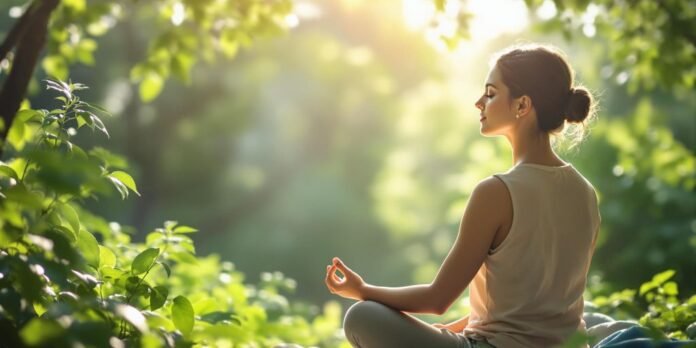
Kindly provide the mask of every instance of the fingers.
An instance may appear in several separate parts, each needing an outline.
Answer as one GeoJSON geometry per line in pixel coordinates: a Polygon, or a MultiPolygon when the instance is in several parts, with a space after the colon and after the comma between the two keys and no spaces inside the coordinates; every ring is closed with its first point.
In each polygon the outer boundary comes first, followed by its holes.
{"type": "Polygon", "coordinates": [[[339,283],[343,280],[336,274],[335,269],[333,271],[331,268],[336,266],[327,266],[327,271],[329,274],[330,279],[334,281],[335,283],[339,283]]]}
{"type": "Polygon", "coordinates": [[[336,293],[337,289],[346,281],[346,277],[348,277],[349,272],[353,272],[337,257],[333,257],[333,265],[328,265],[326,269],[327,273],[325,277],[325,283],[327,287],[331,293],[336,293]],[[337,270],[342,273],[343,277],[341,277],[337,274],[337,270]]]}
{"type": "Polygon", "coordinates": [[[342,260],[341,261],[338,257],[334,257],[333,259],[333,263],[344,275],[348,273],[352,273],[353,271],[344,264],[342,260]]]}
{"type": "Polygon", "coordinates": [[[327,286],[332,293],[334,293],[338,287],[340,287],[342,282],[335,273],[336,271],[336,265],[331,265],[333,266],[327,266],[327,273],[325,277],[325,282],[327,286]]]}
{"type": "Polygon", "coordinates": [[[331,271],[332,266],[327,266],[327,273],[325,277],[325,283],[327,287],[331,293],[334,293],[334,286],[333,282],[331,278],[332,270],[331,271]]]}

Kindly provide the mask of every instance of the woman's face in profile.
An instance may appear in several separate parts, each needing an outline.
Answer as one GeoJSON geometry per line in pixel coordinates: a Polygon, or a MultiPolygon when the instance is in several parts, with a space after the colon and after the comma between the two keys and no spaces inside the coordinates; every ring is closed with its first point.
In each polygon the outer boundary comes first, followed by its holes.
{"type": "Polygon", "coordinates": [[[475,105],[480,111],[480,131],[482,135],[494,136],[495,135],[504,135],[515,124],[515,115],[511,108],[508,88],[503,84],[501,74],[497,66],[494,66],[489,73],[485,83],[483,95],[476,101],[475,105]]]}

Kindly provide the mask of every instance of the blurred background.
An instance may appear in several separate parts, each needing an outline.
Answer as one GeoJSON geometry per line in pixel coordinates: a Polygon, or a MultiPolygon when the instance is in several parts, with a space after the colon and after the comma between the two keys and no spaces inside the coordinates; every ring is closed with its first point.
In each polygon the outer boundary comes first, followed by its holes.
{"type": "MultiPolygon", "coordinates": [[[[107,143],[99,135],[79,139],[123,155],[128,161],[142,197],[102,199],[84,204],[91,210],[131,230],[137,242],[167,219],[201,229],[194,237],[199,255],[216,253],[255,280],[263,271],[279,271],[298,281],[295,297],[318,304],[332,298],[323,285],[325,266],[337,255],[372,284],[398,286],[431,281],[456,236],[458,224],[472,189],[481,180],[513,165],[510,151],[504,138],[482,138],[474,102],[481,94],[492,54],[512,44],[523,42],[550,43],[564,49],[577,72],[576,82],[590,88],[601,103],[597,121],[589,126],[589,137],[573,149],[558,143],[558,151],[593,183],[599,194],[603,222],[588,284],[597,294],[636,287],[660,271],[673,268],[682,294],[696,293],[696,66],[681,63],[694,61],[694,32],[651,7],[651,1],[638,1],[630,7],[622,2],[567,1],[571,5],[585,2],[582,14],[569,19],[555,1],[477,0],[461,1],[381,0],[295,1],[284,33],[255,39],[253,45],[229,48],[231,58],[193,64],[182,54],[183,71],[178,79],[164,80],[156,98],[146,98],[132,80],[139,62],[164,53],[151,51],[153,15],[175,27],[186,21],[187,13],[142,7],[121,19],[94,44],[82,44],[79,49],[94,57],[69,64],[48,58],[30,87],[32,105],[46,104],[39,82],[48,72],[90,85],[83,98],[107,108],[113,116],[105,120],[111,136],[107,143]]],[[[21,0],[0,3],[0,30],[5,32],[16,19],[21,0]]],[[[682,1],[683,16],[696,14],[694,2],[682,1]]]]}

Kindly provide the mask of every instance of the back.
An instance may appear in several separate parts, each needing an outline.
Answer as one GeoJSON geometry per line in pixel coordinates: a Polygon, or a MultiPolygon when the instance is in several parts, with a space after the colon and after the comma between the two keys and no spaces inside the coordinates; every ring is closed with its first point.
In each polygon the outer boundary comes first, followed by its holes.
{"type": "Polygon", "coordinates": [[[505,183],[511,196],[513,208],[513,221],[508,235],[497,248],[492,249],[470,285],[471,312],[468,326],[463,330],[466,336],[485,336],[490,343],[500,348],[531,347],[549,347],[560,345],[578,330],[585,331],[585,324],[582,318],[584,301],[582,297],[600,223],[600,218],[596,196],[593,186],[571,165],[553,167],[531,164],[519,164],[503,174],[494,175],[505,183]]]}

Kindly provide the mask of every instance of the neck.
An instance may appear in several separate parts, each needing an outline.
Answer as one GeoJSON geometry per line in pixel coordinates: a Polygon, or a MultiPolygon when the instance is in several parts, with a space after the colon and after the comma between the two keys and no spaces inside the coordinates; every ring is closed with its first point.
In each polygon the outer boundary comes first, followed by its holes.
{"type": "Polygon", "coordinates": [[[530,163],[554,166],[560,166],[565,164],[555,153],[552,148],[550,142],[550,138],[548,134],[537,130],[535,122],[524,122],[527,123],[532,123],[531,126],[527,125],[521,123],[519,127],[507,137],[512,147],[513,157],[513,165],[524,163],[530,163]]]}

